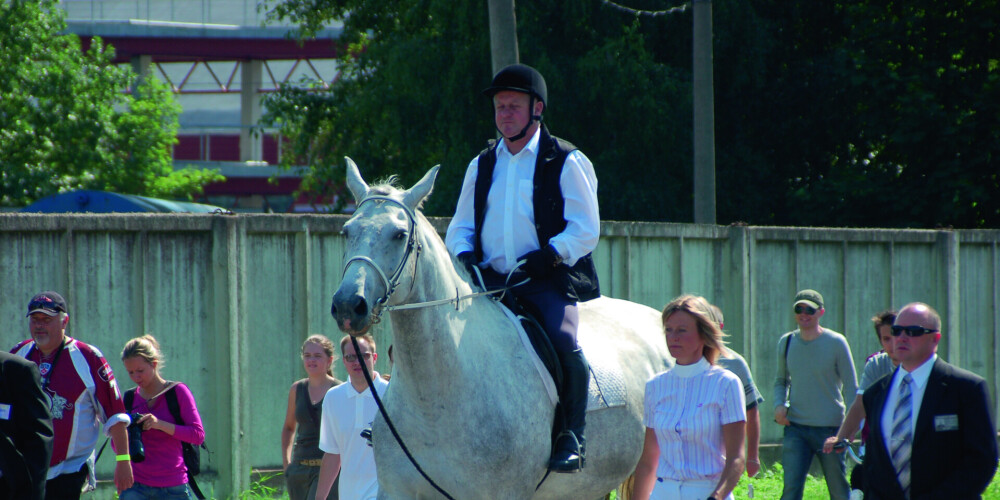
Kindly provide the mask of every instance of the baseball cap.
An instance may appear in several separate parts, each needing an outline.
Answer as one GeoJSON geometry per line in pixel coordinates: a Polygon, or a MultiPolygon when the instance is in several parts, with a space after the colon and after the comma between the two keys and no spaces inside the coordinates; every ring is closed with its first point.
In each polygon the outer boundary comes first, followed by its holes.
{"type": "Polygon", "coordinates": [[[819,292],[809,289],[799,291],[796,295],[793,306],[798,304],[803,303],[815,309],[823,309],[823,297],[819,292]]]}
{"type": "Polygon", "coordinates": [[[51,316],[55,316],[61,312],[67,312],[66,302],[62,296],[56,292],[52,291],[45,291],[34,296],[29,303],[27,317],[36,312],[40,312],[51,316]]]}

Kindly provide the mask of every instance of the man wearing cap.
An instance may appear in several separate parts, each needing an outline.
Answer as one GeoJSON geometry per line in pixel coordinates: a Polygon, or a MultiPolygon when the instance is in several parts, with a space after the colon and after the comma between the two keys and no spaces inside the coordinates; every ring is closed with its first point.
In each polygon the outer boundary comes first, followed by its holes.
{"type": "Polygon", "coordinates": [[[515,64],[500,70],[483,94],[492,99],[496,127],[503,139],[494,142],[469,163],[454,216],[447,230],[446,244],[450,252],[469,269],[479,268],[488,286],[504,285],[506,275],[516,268],[530,277],[530,282],[511,291],[520,304],[537,316],[556,351],[563,372],[560,402],[566,429],[557,440],[549,466],[555,472],[577,472],[585,465],[584,429],[590,368],[577,342],[578,303],[600,296],[596,270],[591,254],[598,242],[600,225],[597,195],[597,180],[591,161],[572,144],[551,135],[541,120],[548,103],[546,83],[540,73],[530,66],[515,64]]]}
{"type": "Polygon", "coordinates": [[[854,395],[858,389],[852,355],[845,337],[841,334],[820,326],[820,319],[825,313],[822,295],[814,290],[807,289],[797,293],[792,304],[798,328],[783,335],[778,342],[777,349],[778,372],[774,386],[774,421],[785,427],[782,448],[782,463],[784,470],[784,486],[781,500],[801,500],[807,474],[814,455],[820,460],[831,500],[845,500],[849,499],[849,487],[846,477],[846,463],[844,454],[822,452],[825,439],[838,431],[845,414],[845,395],[854,395]]]}
{"type": "Polygon", "coordinates": [[[92,457],[102,426],[104,433],[110,434],[117,461],[114,476],[116,487],[119,493],[133,484],[126,429],[130,421],[111,369],[103,355],[97,348],[66,336],[65,330],[70,320],[65,300],[57,292],[45,291],[33,297],[28,306],[29,330],[32,338],[19,343],[11,352],[37,364],[41,375],[41,385],[50,407],[54,433],[53,446],[46,486],[46,498],[55,500],[78,499],[87,480],[93,482],[94,466],[92,457]]]}
{"type": "Polygon", "coordinates": [[[870,427],[867,452],[864,460],[865,500],[936,499],[979,499],[997,471],[998,453],[992,408],[988,386],[982,377],[947,363],[935,354],[942,335],[940,315],[925,303],[911,303],[901,309],[892,328],[894,352],[901,365],[892,374],[882,378],[863,394],[863,401],[870,427]]]}

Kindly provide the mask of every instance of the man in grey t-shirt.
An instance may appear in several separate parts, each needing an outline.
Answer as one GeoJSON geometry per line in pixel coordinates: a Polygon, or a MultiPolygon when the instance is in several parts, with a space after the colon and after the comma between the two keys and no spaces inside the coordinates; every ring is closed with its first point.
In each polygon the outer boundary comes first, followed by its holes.
{"type": "Polygon", "coordinates": [[[814,456],[819,459],[825,477],[830,498],[834,500],[848,500],[849,486],[846,477],[845,455],[821,453],[825,439],[836,433],[843,420],[845,412],[844,393],[852,397],[858,389],[852,355],[845,337],[839,333],[820,326],[820,319],[825,313],[822,295],[813,290],[801,290],[795,297],[793,307],[799,328],[783,335],[777,345],[778,374],[774,386],[774,421],[785,427],[782,446],[782,463],[784,470],[784,486],[781,500],[801,500],[807,473],[814,456]]]}

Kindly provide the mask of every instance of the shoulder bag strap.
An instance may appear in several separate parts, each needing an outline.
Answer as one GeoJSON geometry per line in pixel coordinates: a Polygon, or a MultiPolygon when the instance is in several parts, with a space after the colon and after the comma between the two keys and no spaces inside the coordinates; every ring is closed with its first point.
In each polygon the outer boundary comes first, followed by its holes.
{"type": "Polygon", "coordinates": [[[787,407],[789,402],[788,400],[790,391],[787,387],[790,383],[790,379],[788,371],[788,354],[790,346],[790,343],[795,334],[792,331],[788,336],[786,341],[786,345],[784,351],[784,360],[785,364],[784,367],[785,371],[786,389],[785,404],[787,407]]]}
{"type": "MultiPolygon", "coordinates": [[[[174,389],[178,383],[174,382],[164,395],[169,411],[175,420],[175,424],[180,425],[184,425],[184,421],[181,415],[178,398],[174,389]]],[[[193,475],[188,474],[189,485],[198,499],[204,499],[205,497],[198,486],[193,475]]],[[[191,446],[197,451],[197,447],[191,444],[191,446]]],[[[201,447],[205,447],[203,443],[201,447]]]]}

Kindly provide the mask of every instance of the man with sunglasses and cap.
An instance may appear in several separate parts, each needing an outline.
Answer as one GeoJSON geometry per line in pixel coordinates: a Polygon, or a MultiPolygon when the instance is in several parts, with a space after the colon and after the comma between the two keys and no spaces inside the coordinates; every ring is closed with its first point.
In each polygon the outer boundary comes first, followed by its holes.
{"type": "Polygon", "coordinates": [[[93,453],[101,433],[110,434],[117,461],[114,474],[116,489],[120,492],[131,487],[133,480],[126,429],[130,421],[112,371],[102,353],[95,347],[69,337],[64,333],[70,321],[66,302],[59,293],[47,291],[35,295],[28,304],[27,315],[31,339],[20,342],[11,352],[37,364],[41,377],[41,385],[50,407],[54,435],[52,452],[45,490],[47,499],[59,500],[78,499],[86,483],[94,484],[94,464],[93,453]]]}
{"type": "Polygon", "coordinates": [[[986,382],[979,376],[949,364],[939,358],[935,352],[942,336],[940,315],[926,303],[909,303],[900,310],[892,329],[894,351],[901,364],[894,373],[881,379],[863,394],[863,401],[871,428],[864,466],[866,500],[897,499],[979,499],[997,470],[998,454],[992,408],[986,382]]]}
{"type": "Polygon", "coordinates": [[[820,319],[825,313],[823,298],[818,291],[807,289],[797,292],[792,307],[799,328],[783,335],[777,345],[778,371],[774,386],[775,422],[784,427],[782,446],[782,463],[784,470],[784,485],[781,500],[802,500],[806,477],[814,456],[819,458],[831,500],[848,500],[850,488],[847,481],[845,454],[823,453],[822,449],[826,438],[836,433],[845,416],[845,395],[852,396],[858,389],[853,359],[847,340],[843,335],[820,325],[820,319]]]}
{"type": "MultiPolygon", "coordinates": [[[[448,250],[468,269],[479,268],[488,287],[503,286],[509,273],[516,269],[530,277],[530,282],[511,291],[520,305],[536,316],[552,343],[561,366],[560,411],[565,418],[548,467],[555,472],[578,472],[585,464],[584,430],[590,368],[577,342],[578,303],[600,296],[595,265],[590,253],[597,247],[600,227],[596,176],[591,161],[572,144],[551,135],[541,118],[549,103],[545,80],[536,69],[519,63],[500,69],[483,93],[492,100],[496,127],[503,139],[493,142],[469,163],[455,213],[445,237],[448,250]]],[[[513,277],[512,284],[522,279],[513,277]]]]}

